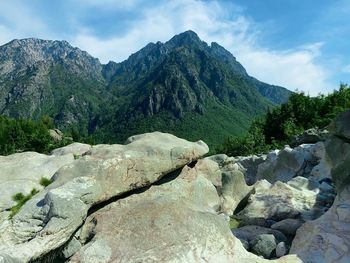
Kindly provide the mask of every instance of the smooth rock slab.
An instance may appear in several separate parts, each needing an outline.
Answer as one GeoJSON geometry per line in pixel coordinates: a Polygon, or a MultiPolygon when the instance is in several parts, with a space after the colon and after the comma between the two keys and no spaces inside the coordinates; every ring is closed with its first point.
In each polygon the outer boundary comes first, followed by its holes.
{"type": "Polygon", "coordinates": [[[22,153],[18,153],[6,156],[0,156],[0,191],[1,195],[0,202],[0,212],[1,212],[12,207],[17,204],[12,200],[12,196],[17,193],[21,193],[27,195],[35,188],[40,191],[43,187],[40,183],[41,178],[51,179],[55,172],[62,167],[73,162],[74,160],[73,155],[51,156],[34,152],[24,152],[22,153]]]}
{"type": "MultiPolygon", "coordinates": [[[[172,181],[158,186],[154,185],[146,191],[117,201],[106,206],[88,217],[81,230],[80,241],[84,246],[68,262],[79,262],[83,263],[102,262],[224,262],[268,262],[244,250],[240,242],[231,234],[227,220],[217,212],[221,202],[214,185],[204,175],[199,173],[195,166],[194,168],[185,167],[179,177],[172,181]]],[[[295,256],[289,256],[275,262],[300,262],[295,256]]]]}
{"type": "Polygon", "coordinates": [[[54,149],[51,153],[51,155],[60,156],[60,155],[71,154],[75,155],[75,159],[76,158],[77,158],[76,156],[80,156],[89,151],[92,147],[92,145],[75,142],[73,143],[68,145],[60,148],[54,149]]]}
{"type": "Polygon", "coordinates": [[[253,218],[258,218],[271,219],[276,221],[280,221],[289,218],[294,218],[299,217],[307,219],[313,219],[318,217],[320,212],[315,205],[316,205],[316,199],[320,189],[310,187],[311,182],[307,179],[303,177],[297,177],[286,183],[278,181],[272,185],[265,180],[260,181],[255,184],[255,193],[249,197],[247,206],[237,214],[243,220],[253,218]]]}
{"type": "Polygon", "coordinates": [[[36,260],[66,243],[83,222],[87,215],[88,210],[95,205],[132,190],[149,185],[171,172],[197,159],[208,152],[208,146],[202,142],[192,143],[169,134],[154,132],[129,138],[126,145],[99,145],[94,147],[82,157],[59,170],[54,177],[54,182],[26,203],[17,215],[12,220],[0,225],[0,260],[9,257],[25,262],[36,260]]]}

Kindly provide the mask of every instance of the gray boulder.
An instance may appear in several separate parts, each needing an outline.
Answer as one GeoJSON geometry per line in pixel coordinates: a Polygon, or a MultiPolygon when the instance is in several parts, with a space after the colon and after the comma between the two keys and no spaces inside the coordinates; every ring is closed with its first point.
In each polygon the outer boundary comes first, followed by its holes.
{"type": "Polygon", "coordinates": [[[92,145],[75,142],[73,143],[63,147],[59,148],[56,149],[51,152],[51,155],[58,156],[69,154],[73,154],[77,159],[77,156],[80,156],[89,151],[92,147],[92,145]]]}
{"type": "Polygon", "coordinates": [[[49,129],[49,134],[51,137],[52,138],[56,141],[62,141],[64,136],[64,134],[58,129],[49,129]]]}
{"type": "Polygon", "coordinates": [[[272,229],[278,230],[287,235],[295,235],[295,234],[297,230],[303,223],[301,220],[297,219],[286,219],[276,223],[271,226],[272,229]]]}
{"type": "Polygon", "coordinates": [[[221,199],[221,212],[231,216],[241,201],[248,196],[251,192],[253,188],[252,186],[248,186],[246,183],[244,174],[240,171],[238,166],[234,158],[223,155],[217,155],[208,157],[203,160],[199,160],[196,169],[213,183],[218,191],[218,193],[221,199]]]}
{"type": "MultiPolygon", "coordinates": [[[[107,205],[89,216],[82,227],[79,238],[83,246],[70,260],[71,263],[110,262],[118,258],[123,262],[241,262],[245,263],[252,262],[258,263],[266,261],[246,251],[238,240],[231,234],[227,220],[222,216],[218,215],[218,209],[220,205],[220,199],[216,190],[211,181],[200,173],[197,165],[193,168],[185,167],[177,178],[165,184],[153,186],[145,192],[122,199],[107,205]]],[[[301,262],[294,256],[287,256],[276,262],[301,262]]]]}
{"type": "Polygon", "coordinates": [[[0,259],[11,257],[22,262],[35,261],[65,244],[84,221],[90,208],[105,201],[135,189],[150,185],[167,174],[197,159],[208,152],[208,146],[201,141],[194,143],[178,138],[172,135],[156,132],[130,137],[126,145],[101,145],[94,147],[82,157],[61,169],[53,176],[54,182],[26,203],[15,217],[10,221],[6,221],[0,225],[0,259]]]}
{"type": "Polygon", "coordinates": [[[350,188],[348,185],[337,197],[333,205],[323,216],[313,221],[308,221],[299,228],[293,241],[290,252],[292,254],[297,254],[304,262],[317,263],[329,263],[327,262],[343,263],[350,262],[350,238],[350,188]]]}
{"type": "MultiPolygon", "coordinates": [[[[0,191],[1,195],[0,202],[0,214],[17,204],[12,198],[16,193],[22,193],[23,195],[27,195],[31,192],[33,188],[40,190],[44,188],[40,183],[41,178],[51,179],[55,172],[65,165],[72,163],[74,160],[73,155],[50,156],[33,152],[25,152],[21,153],[18,153],[7,156],[0,156],[0,191]]],[[[0,218],[0,222],[5,219],[0,218]]]]}
{"type": "Polygon", "coordinates": [[[334,121],[331,123],[329,127],[333,133],[337,136],[346,140],[349,140],[350,138],[350,110],[345,111],[345,112],[338,114],[334,121]]]}
{"type": "Polygon", "coordinates": [[[273,252],[275,251],[276,247],[276,240],[273,234],[262,234],[257,236],[251,241],[251,251],[255,254],[259,256],[263,256],[264,258],[269,259],[273,256],[273,252]]]}
{"type": "Polygon", "coordinates": [[[293,146],[297,146],[303,144],[312,144],[316,143],[320,141],[323,141],[327,139],[329,135],[329,133],[327,130],[323,130],[315,128],[311,128],[303,132],[303,133],[293,137],[291,141],[291,145],[293,146]]]}
{"type": "Polygon", "coordinates": [[[253,185],[257,180],[257,176],[258,166],[262,163],[266,161],[267,155],[250,155],[252,156],[243,157],[241,156],[235,157],[235,162],[239,165],[239,169],[243,172],[245,176],[246,182],[249,185],[253,185]]]}
{"type": "Polygon", "coordinates": [[[320,216],[321,211],[317,206],[317,196],[319,192],[319,189],[313,187],[309,180],[303,177],[297,177],[286,183],[278,181],[272,185],[265,180],[257,182],[254,187],[255,193],[249,197],[247,206],[243,210],[238,213],[238,217],[242,219],[243,221],[250,218],[258,218],[271,219],[276,221],[280,221],[289,218],[293,218],[300,217],[305,220],[314,219],[320,216]]]}
{"type": "Polygon", "coordinates": [[[302,170],[305,159],[303,153],[299,151],[293,149],[287,146],[281,151],[276,150],[269,153],[265,162],[259,165],[257,173],[257,180],[265,179],[271,183],[278,181],[286,182],[290,180],[298,174],[298,172],[302,170]]]}
{"type": "Polygon", "coordinates": [[[287,239],[285,235],[281,232],[277,230],[272,229],[258,226],[250,225],[251,226],[246,226],[238,228],[232,230],[233,235],[238,238],[238,239],[248,241],[246,242],[251,243],[254,238],[260,235],[266,234],[270,234],[274,236],[278,242],[286,241],[287,239]]]}
{"type": "Polygon", "coordinates": [[[349,174],[350,168],[350,143],[339,138],[334,136],[325,142],[326,152],[326,159],[329,167],[331,167],[331,172],[333,181],[335,184],[336,189],[339,194],[345,187],[350,184],[350,178],[349,174]]]}
{"type": "Polygon", "coordinates": [[[288,248],[285,242],[279,242],[276,247],[276,257],[278,257],[278,258],[283,256],[287,254],[288,254],[288,248]]]}

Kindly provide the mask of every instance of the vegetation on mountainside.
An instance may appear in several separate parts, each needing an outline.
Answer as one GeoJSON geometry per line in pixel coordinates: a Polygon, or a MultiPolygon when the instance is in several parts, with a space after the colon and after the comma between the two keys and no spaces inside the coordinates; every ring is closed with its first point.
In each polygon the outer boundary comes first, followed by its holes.
{"type": "Polygon", "coordinates": [[[53,122],[51,118],[47,117],[42,117],[39,121],[23,120],[15,120],[5,116],[0,116],[0,155],[6,155],[18,152],[29,151],[34,151],[42,153],[47,153],[56,148],[64,145],[68,142],[63,141],[59,142],[55,141],[49,134],[49,129],[53,127],[53,122]]]}
{"type": "Polygon", "coordinates": [[[10,219],[14,217],[13,216],[17,214],[23,205],[29,200],[37,193],[40,192],[36,189],[34,187],[28,195],[24,195],[23,193],[19,193],[15,194],[12,198],[17,204],[11,208],[11,212],[9,216],[10,219]]]}
{"type": "MultiPolygon", "coordinates": [[[[187,31],[174,37],[165,43],[151,43],[121,63],[110,62],[106,65],[100,64],[98,60],[63,41],[48,41],[36,39],[17,40],[0,47],[0,53],[4,59],[0,62],[0,99],[4,102],[0,109],[1,113],[15,119],[28,119],[37,120],[44,115],[52,117],[57,128],[66,133],[70,133],[74,141],[87,142],[91,144],[100,143],[123,143],[127,137],[137,134],[155,131],[168,132],[188,140],[204,140],[212,149],[224,141],[227,136],[238,136],[245,132],[254,118],[266,113],[267,109],[286,101],[291,92],[281,87],[273,86],[259,81],[248,75],[244,68],[231,53],[216,43],[206,44],[193,31],[187,31]],[[2,65],[15,64],[14,70],[2,65]]],[[[6,154],[14,152],[6,150],[6,154]]]]}
{"type": "Polygon", "coordinates": [[[331,121],[338,113],[350,108],[350,86],[341,84],[339,89],[328,95],[320,95],[316,97],[311,97],[302,93],[295,93],[291,95],[288,101],[280,106],[268,111],[264,117],[256,119],[252,124],[244,137],[230,137],[226,139],[225,143],[217,147],[216,151],[231,156],[246,155],[266,152],[272,149],[277,148],[289,143],[290,139],[294,136],[303,132],[303,131],[314,127],[323,128],[328,125],[331,121]]]}

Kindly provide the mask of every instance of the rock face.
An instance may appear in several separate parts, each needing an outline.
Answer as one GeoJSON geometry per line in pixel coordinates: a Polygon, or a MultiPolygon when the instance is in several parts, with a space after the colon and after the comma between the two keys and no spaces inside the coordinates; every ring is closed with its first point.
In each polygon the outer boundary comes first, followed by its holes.
{"type": "Polygon", "coordinates": [[[53,177],[54,181],[51,185],[28,201],[20,211],[11,221],[5,221],[0,227],[0,255],[4,258],[11,257],[25,262],[38,259],[67,242],[85,219],[90,208],[97,204],[132,190],[146,186],[158,180],[167,174],[193,161],[208,152],[208,148],[203,142],[191,143],[169,134],[155,133],[130,137],[125,145],[99,145],[93,148],[82,157],[71,164],[60,169],[53,177]]]}
{"type": "Polygon", "coordinates": [[[339,194],[330,210],[321,217],[314,221],[310,221],[304,224],[298,231],[292,245],[290,253],[298,255],[304,262],[317,263],[322,263],[335,262],[342,263],[349,262],[350,258],[350,238],[350,190],[349,186],[339,194]]]}
{"type": "Polygon", "coordinates": [[[8,156],[0,156],[0,191],[1,195],[0,202],[0,214],[14,206],[17,203],[11,198],[17,193],[21,193],[27,196],[34,188],[40,190],[44,188],[40,183],[41,178],[51,179],[51,178],[58,169],[65,165],[72,163],[74,159],[73,155],[49,156],[33,152],[26,152],[22,153],[18,153],[8,156]]]}
{"type": "Polygon", "coordinates": [[[350,111],[340,114],[330,126],[334,135],[329,138],[325,143],[327,162],[331,168],[331,172],[336,188],[338,194],[331,208],[321,217],[316,220],[305,223],[302,227],[298,229],[296,236],[292,244],[291,253],[296,253],[304,262],[317,263],[336,262],[343,263],[350,261],[350,227],[350,171],[349,167],[350,159],[350,146],[348,141],[350,133],[350,111]]]}

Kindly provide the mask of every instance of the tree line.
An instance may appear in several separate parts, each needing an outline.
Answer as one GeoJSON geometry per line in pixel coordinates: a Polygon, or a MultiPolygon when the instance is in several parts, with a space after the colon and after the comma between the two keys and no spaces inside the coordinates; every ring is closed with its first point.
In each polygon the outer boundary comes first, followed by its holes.
{"type": "Polygon", "coordinates": [[[320,95],[312,97],[302,92],[296,92],[291,95],[288,101],[280,106],[273,109],[269,109],[266,115],[255,120],[251,125],[247,133],[241,137],[230,137],[221,145],[216,148],[216,152],[220,153],[224,153],[230,156],[242,156],[268,152],[269,150],[279,148],[285,144],[289,144],[293,136],[297,135],[310,128],[325,128],[337,114],[350,108],[350,87],[345,84],[341,84],[339,89],[327,95],[320,95]]]}

